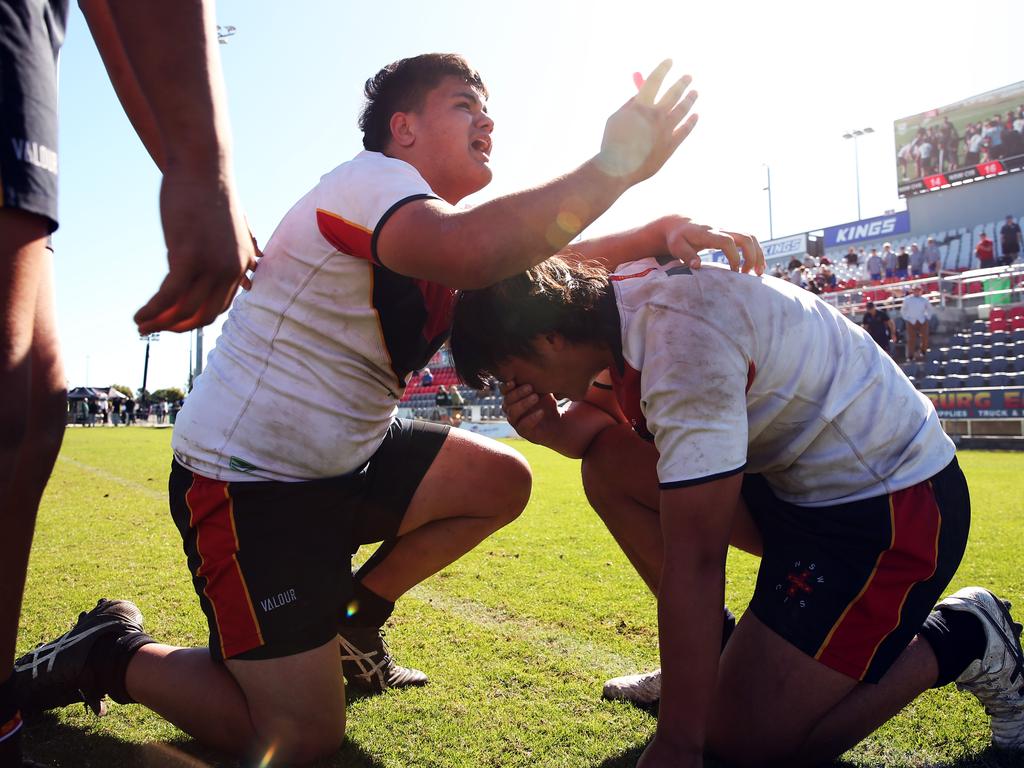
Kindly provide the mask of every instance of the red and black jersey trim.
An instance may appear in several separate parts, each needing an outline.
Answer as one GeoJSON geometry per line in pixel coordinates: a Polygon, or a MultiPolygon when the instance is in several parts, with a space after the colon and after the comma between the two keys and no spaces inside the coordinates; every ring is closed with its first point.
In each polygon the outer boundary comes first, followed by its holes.
{"type": "Polygon", "coordinates": [[[710,482],[732,476],[741,473],[746,469],[747,463],[745,463],[734,469],[702,477],[687,480],[659,483],[660,490],[669,490],[694,486],[710,482]]]}
{"type": "Polygon", "coordinates": [[[410,202],[418,200],[435,199],[439,199],[437,196],[424,193],[419,193],[403,198],[394,204],[382,215],[373,232],[370,242],[370,254],[372,259],[375,264],[384,266],[377,253],[377,244],[380,233],[383,227],[395,212],[403,206],[410,202]]]}

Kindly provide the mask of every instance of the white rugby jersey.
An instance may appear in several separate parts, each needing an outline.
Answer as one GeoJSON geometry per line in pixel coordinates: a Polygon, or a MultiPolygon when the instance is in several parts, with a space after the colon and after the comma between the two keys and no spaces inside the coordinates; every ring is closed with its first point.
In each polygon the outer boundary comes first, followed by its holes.
{"type": "Polygon", "coordinates": [[[268,242],[254,276],[252,289],[236,297],[216,346],[176,421],[172,445],[177,459],[188,468],[210,478],[233,481],[263,479],[291,481],[337,476],[360,468],[377,449],[393,417],[410,372],[422,368],[447,337],[454,291],[441,285],[400,275],[380,265],[375,249],[377,234],[392,213],[408,201],[436,196],[413,165],[373,152],[363,152],[329,173],[287,213],[268,242]]]}
{"type": "Polygon", "coordinates": [[[934,409],[865,331],[811,293],[780,279],[739,274],[708,264],[693,274],[677,260],[647,259],[622,265],[611,278],[620,315],[625,372],[614,376],[616,394],[627,417],[642,436],[652,436],[659,451],[658,476],[662,488],[682,487],[744,470],[762,474],[781,500],[807,506],[832,505],[895,492],[926,480],[951,462],[956,448],[942,430],[934,409]]]}

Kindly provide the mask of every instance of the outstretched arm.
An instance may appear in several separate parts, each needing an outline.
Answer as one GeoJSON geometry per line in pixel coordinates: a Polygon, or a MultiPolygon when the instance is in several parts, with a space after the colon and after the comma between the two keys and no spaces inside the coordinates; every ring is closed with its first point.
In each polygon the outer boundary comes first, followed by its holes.
{"type": "Polygon", "coordinates": [[[236,195],[231,167],[230,134],[211,3],[200,0],[178,0],[173,4],[157,0],[80,0],[81,5],[126,112],[164,176],[161,189],[161,210],[170,271],[155,296],[134,316],[141,334],[160,330],[183,331],[209,323],[230,303],[248,268],[255,267],[255,250],[236,195]]]}
{"type": "Polygon", "coordinates": [[[465,289],[484,287],[525,270],[559,251],[615,202],[627,189],[656,173],[686,138],[696,123],[696,115],[686,118],[696,98],[695,90],[685,94],[691,79],[683,76],[657,100],[658,91],[671,64],[664,61],[631,99],[608,119],[600,151],[576,170],[532,189],[504,196],[463,212],[439,200],[413,201],[399,208],[382,228],[377,239],[377,255],[385,266],[402,274],[465,289]]]}

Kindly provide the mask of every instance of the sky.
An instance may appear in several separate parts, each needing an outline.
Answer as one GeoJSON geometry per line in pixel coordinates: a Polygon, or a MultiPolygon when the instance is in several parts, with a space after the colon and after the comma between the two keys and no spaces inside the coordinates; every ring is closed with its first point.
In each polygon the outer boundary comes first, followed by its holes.
{"type": "MultiPolygon", "coordinates": [[[[584,234],[605,235],[671,213],[767,239],[856,220],[858,167],[863,218],[906,207],[897,194],[892,121],[1024,79],[1024,2],[993,0],[977,11],[961,2],[725,2],[561,0],[474,3],[451,0],[391,0],[386,5],[325,0],[223,0],[217,4],[217,23],[238,29],[220,51],[232,125],[235,175],[248,219],[259,241],[266,242],[281,217],[324,174],[362,149],[356,122],[364,80],[389,61],[428,51],[460,52],[480,71],[490,92],[489,112],[495,119],[492,183],[468,203],[526,188],[573,169],[598,152],[605,120],[634,92],[632,72],[648,73],[664,58],[672,58],[674,75],[692,74],[700,119],[695,130],[659,174],[628,192],[584,234]],[[859,164],[844,133],[868,126],[876,131],[858,140],[859,164]],[[772,220],[769,225],[766,169],[771,168],[772,220]]],[[[54,238],[59,330],[69,385],[141,387],[145,349],[130,318],[155,291],[167,268],[158,208],[159,175],[120,108],[77,6],[74,2],[61,58],[60,227],[54,238]]],[[[163,334],[151,345],[148,390],[187,384],[192,334],[163,334]]],[[[214,346],[223,318],[205,330],[205,352],[214,346]]]]}

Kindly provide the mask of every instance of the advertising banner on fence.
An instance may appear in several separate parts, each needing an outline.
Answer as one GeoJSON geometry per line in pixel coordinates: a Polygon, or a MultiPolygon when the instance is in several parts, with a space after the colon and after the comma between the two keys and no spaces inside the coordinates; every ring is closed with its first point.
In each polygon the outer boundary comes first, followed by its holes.
{"type": "Polygon", "coordinates": [[[940,419],[1015,419],[1024,418],[1024,388],[965,389],[936,391],[923,392],[932,402],[940,419]]]}
{"type": "Polygon", "coordinates": [[[886,215],[826,228],[824,232],[824,243],[826,248],[857,243],[868,240],[878,239],[909,232],[911,227],[910,222],[910,215],[908,211],[902,211],[894,214],[886,215]]]}
{"type": "Polygon", "coordinates": [[[896,120],[894,124],[899,195],[903,197],[940,188],[954,183],[994,176],[1024,167],[1024,81],[1010,85],[916,115],[896,120]]]}
{"type": "MultiPolygon", "coordinates": [[[[806,233],[799,234],[767,241],[761,243],[767,267],[771,267],[780,262],[786,265],[793,257],[802,260],[807,253],[808,245],[808,237],[806,233]]],[[[727,259],[722,251],[716,250],[706,256],[706,260],[723,264],[727,259]]]]}

